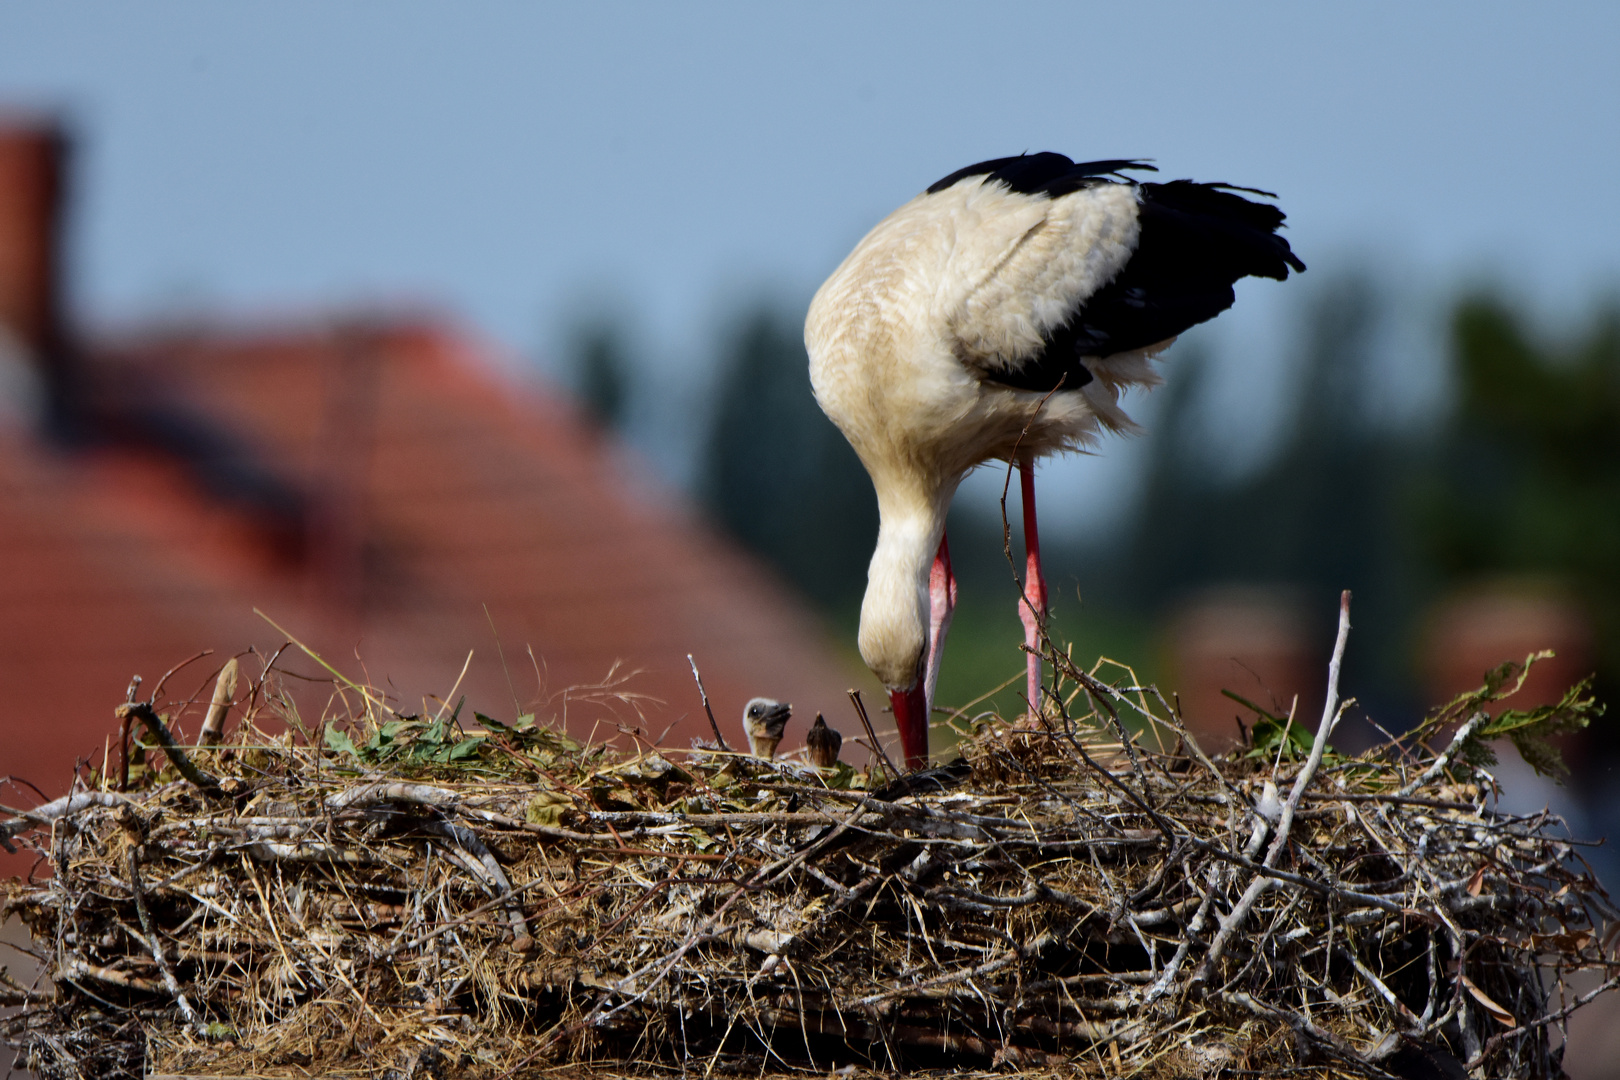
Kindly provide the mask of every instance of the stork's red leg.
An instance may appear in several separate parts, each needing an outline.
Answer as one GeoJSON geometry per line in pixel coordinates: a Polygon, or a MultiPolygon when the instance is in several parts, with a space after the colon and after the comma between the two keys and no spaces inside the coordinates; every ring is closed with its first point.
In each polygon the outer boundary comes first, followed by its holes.
{"type": "Polygon", "coordinates": [[[924,684],[927,704],[931,708],[935,700],[935,691],[945,640],[951,621],[957,596],[957,584],[952,571],[947,538],[943,535],[930,572],[930,627],[924,684]]]}
{"type": "Polygon", "coordinates": [[[1018,465],[1020,477],[1026,557],[1026,573],[1024,583],[1024,594],[1020,599],[1020,616],[1025,628],[1025,642],[1030,651],[1028,657],[1027,699],[1032,712],[1039,713],[1042,664],[1039,653],[1040,643],[1040,629],[1046,617],[1046,586],[1042,572],[1036,514],[1033,461],[1021,460],[1018,465]]]}
{"type": "Polygon", "coordinates": [[[957,586],[951,566],[947,539],[943,536],[930,572],[930,624],[924,670],[918,684],[908,691],[891,691],[891,704],[900,736],[906,767],[911,770],[925,767],[928,759],[929,726],[941,656],[957,598],[957,586]]]}

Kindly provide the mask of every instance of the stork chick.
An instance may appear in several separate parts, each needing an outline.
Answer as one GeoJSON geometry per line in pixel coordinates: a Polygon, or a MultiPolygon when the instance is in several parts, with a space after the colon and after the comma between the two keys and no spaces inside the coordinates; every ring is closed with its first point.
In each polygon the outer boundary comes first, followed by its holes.
{"type": "Polygon", "coordinates": [[[791,705],[760,696],[749,701],[745,707],[743,721],[751,752],[754,756],[769,759],[773,757],[791,714],[791,705]]]}
{"type": "Polygon", "coordinates": [[[881,520],[860,617],[859,652],[888,690],[908,767],[926,764],[931,700],[956,593],[945,536],[946,512],[965,473],[990,460],[1018,465],[1027,559],[1019,606],[1029,652],[1027,690],[1031,712],[1041,711],[1041,640],[1046,612],[1034,503],[1033,464],[1041,456],[1083,448],[1103,432],[1135,429],[1119,405],[1120,389],[1160,382],[1150,362],[1179,334],[1232,306],[1234,282],[1251,275],[1282,280],[1305,267],[1278,233],[1285,216],[1275,206],[1242,197],[1267,193],[1216,183],[1135,181],[1124,174],[1154,166],[1125,159],[1076,163],[1061,154],[1043,153],[983,161],[946,176],[878,223],[819,289],[808,311],[805,334],[815,398],[853,446],[874,484],[881,520]]]}
{"type": "Polygon", "coordinates": [[[838,763],[842,740],[841,734],[827,725],[822,715],[818,713],[814,723],[806,734],[806,744],[810,761],[818,768],[827,769],[835,767],[838,763]]]}

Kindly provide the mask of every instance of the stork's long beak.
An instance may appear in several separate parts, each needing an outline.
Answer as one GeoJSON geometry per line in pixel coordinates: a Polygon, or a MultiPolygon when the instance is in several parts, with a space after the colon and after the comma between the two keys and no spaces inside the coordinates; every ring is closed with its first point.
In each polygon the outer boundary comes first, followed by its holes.
{"type": "Polygon", "coordinates": [[[926,767],[928,758],[929,711],[924,680],[920,679],[911,689],[890,691],[891,705],[900,737],[905,760],[905,768],[913,770],[926,767]]]}

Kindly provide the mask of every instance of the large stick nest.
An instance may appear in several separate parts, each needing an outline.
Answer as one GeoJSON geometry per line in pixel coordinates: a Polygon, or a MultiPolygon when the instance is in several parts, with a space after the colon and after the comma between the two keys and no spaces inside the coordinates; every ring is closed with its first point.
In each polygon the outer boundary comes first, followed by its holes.
{"type": "Polygon", "coordinates": [[[654,746],[633,732],[623,753],[581,744],[533,717],[465,732],[455,716],[399,716],[374,691],[340,680],[347,716],[314,726],[275,712],[274,678],[252,683],[253,712],[224,745],[180,751],[150,702],[119,710],[144,733],[152,755],[125,793],[114,775],[0,826],[0,836],[39,853],[32,879],[0,884],[5,909],[26,919],[52,984],[0,984],[6,1036],[42,1078],[197,1072],[343,1076],[522,1076],[570,1064],[612,1073],[1009,1067],[1082,1076],[1457,1075],[1456,1061],[1491,1075],[1560,1076],[1556,1032],[1576,1003],[1565,976],[1596,967],[1612,987],[1606,899],[1556,818],[1496,813],[1484,739],[1511,735],[1535,758],[1548,731],[1580,724],[1594,708],[1578,687],[1556,708],[1517,713],[1496,704],[1523,680],[1510,665],[1403,739],[1356,758],[1322,752],[1287,718],[1261,716],[1248,751],[1213,760],[1198,750],[1156,692],[1080,670],[1056,653],[1060,681],[1044,715],[1012,724],[984,717],[963,733],[956,765],[904,778],[654,746]]]}

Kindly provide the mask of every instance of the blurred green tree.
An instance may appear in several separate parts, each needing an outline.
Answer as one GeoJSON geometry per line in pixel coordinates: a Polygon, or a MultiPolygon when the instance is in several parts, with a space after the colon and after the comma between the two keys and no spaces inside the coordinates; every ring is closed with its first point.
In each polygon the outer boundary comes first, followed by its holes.
{"type": "Polygon", "coordinates": [[[853,450],[816,404],[809,385],[808,362],[799,318],[764,302],[735,320],[719,364],[717,406],[702,467],[701,492],[705,502],[734,537],[775,565],[784,576],[823,609],[842,613],[857,604],[865,586],[865,572],[877,530],[877,508],[870,482],[853,450]]]}
{"type": "Polygon", "coordinates": [[[1452,319],[1453,364],[1458,398],[1426,489],[1419,525],[1428,557],[1444,581],[1457,582],[1490,574],[1545,573],[1567,581],[1585,601],[1594,625],[1600,678],[1610,688],[1620,683],[1620,304],[1601,305],[1582,332],[1563,344],[1532,336],[1525,318],[1498,297],[1477,294],[1459,302],[1452,319]]]}
{"type": "MultiPolygon", "coordinates": [[[[1151,422],[1153,445],[1138,507],[1118,551],[1124,599],[1162,612],[1186,594],[1214,583],[1284,584],[1301,590],[1314,609],[1331,614],[1339,589],[1355,590],[1359,648],[1352,664],[1360,694],[1388,701],[1404,698],[1411,684],[1408,629],[1415,611],[1414,568],[1403,520],[1407,480],[1419,450],[1413,438],[1380,421],[1369,398],[1381,310],[1374,285],[1364,277],[1346,276],[1317,287],[1306,310],[1298,352],[1301,375],[1277,448],[1256,470],[1236,478],[1223,477],[1216,464],[1222,457],[1199,417],[1207,409],[1209,357],[1194,350],[1169,357],[1171,376],[1160,415],[1151,422]]],[[[1331,632],[1331,620],[1323,614],[1323,636],[1331,632]]]]}
{"type": "Polygon", "coordinates": [[[573,375],[579,397],[594,417],[606,427],[618,429],[623,426],[629,403],[629,362],[623,333],[606,320],[593,320],[577,328],[572,339],[573,375]]]}

